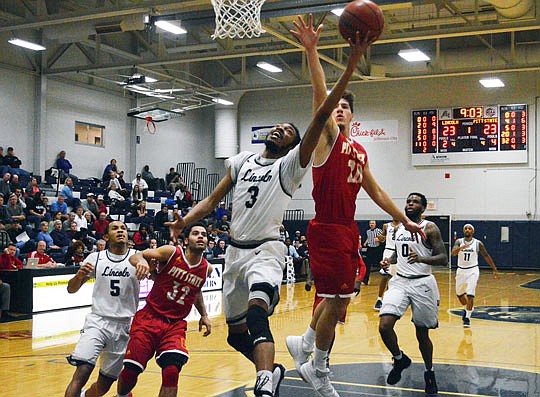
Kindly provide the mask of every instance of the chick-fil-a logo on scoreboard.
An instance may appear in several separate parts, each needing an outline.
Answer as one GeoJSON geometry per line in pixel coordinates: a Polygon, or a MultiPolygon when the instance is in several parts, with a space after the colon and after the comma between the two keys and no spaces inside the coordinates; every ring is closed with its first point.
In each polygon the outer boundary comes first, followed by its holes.
{"type": "Polygon", "coordinates": [[[398,120],[376,120],[374,121],[353,121],[350,130],[350,134],[351,138],[361,143],[364,142],[393,142],[398,141],[398,120]]]}

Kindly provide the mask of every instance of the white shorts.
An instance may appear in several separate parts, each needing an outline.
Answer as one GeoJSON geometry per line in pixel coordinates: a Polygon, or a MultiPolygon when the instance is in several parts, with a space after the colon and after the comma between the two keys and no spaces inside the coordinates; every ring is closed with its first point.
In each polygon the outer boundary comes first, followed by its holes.
{"type": "Polygon", "coordinates": [[[459,297],[465,294],[469,296],[474,297],[477,284],[479,277],[479,266],[473,267],[468,269],[458,268],[456,272],[456,293],[459,297]]]}
{"type": "Polygon", "coordinates": [[[252,299],[260,299],[265,301],[269,308],[270,316],[279,301],[279,292],[285,266],[285,245],[279,241],[269,241],[253,249],[243,249],[229,246],[226,252],[225,261],[225,269],[223,273],[223,292],[225,317],[229,325],[237,325],[245,322],[248,308],[248,301],[252,299]]]}
{"type": "Polygon", "coordinates": [[[410,304],[413,316],[412,320],[415,326],[433,329],[438,327],[438,309],[440,298],[437,284],[434,276],[430,275],[416,279],[410,279],[399,276],[392,277],[389,282],[388,289],[384,295],[380,316],[387,315],[393,315],[399,318],[403,316],[410,304]]]}
{"type": "Polygon", "coordinates": [[[129,339],[130,321],[116,321],[110,318],[106,318],[93,313],[88,314],[83,328],[81,331],[81,336],[72,354],[68,357],[68,361],[75,366],[81,363],[86,363],[95,366],[101,354],[100,367],[100,373],[112,379],[117,379],[122,369],[124,357],[129,339]]]}

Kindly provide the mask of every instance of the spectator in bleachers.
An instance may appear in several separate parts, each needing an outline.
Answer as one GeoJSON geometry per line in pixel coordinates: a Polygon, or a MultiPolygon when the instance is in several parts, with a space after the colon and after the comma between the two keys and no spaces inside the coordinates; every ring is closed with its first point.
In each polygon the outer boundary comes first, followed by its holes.
{"type": "Polygon", "coordinates": [[[21,194],[22,192],[22,187],[19,180],[19,176],[16,174],[14,174],[11,178],[10,189],[12,193],[16,193],[17,188],[18,189],[21,190],[21,194]]]}
{"type": "Polygon", "coordinates": [[[141,173],[137,173],[136,177],[132,182],[132,190],[133,188],[134,190],[135,186],[138,186],[143,195],[144,200],[145,199],[147,198],[147,194],[149,187],[147,183],[142,177],[141,173]]]}
{"type": "Polygon", "coordinates": [[[97,241],[96,246],[96,252],[100,252],[105,250],[106,248],[106,241],[102,239],[101,239],[97,241]]]}
{"type": "Polygon", "coordinates": [[[57,156],[56,163],[56,168],[60,169],[60,173],[59,177],[62,179],[69,177],[76,183],[79,180],[76,176],[71,173],[71,169],[73,168],[70,162],[70,161],[65,158],[66,152],[62,149],[57,156]]]}
{"type": "Polygon", "coordinates": [[[132,223],[143,224],[151,224],[152,222],[151,218],[148,215],[147,209],[146,206],[146,201],[141,201],[134,214],[133,213],[134,217],[131,220],[132,223]]]}
{"type": "Polygon", "coordinates": [[[212,259],[214,258],[213,253],[213,251],[215,247],[215,241],[213,240],[208,240],[208,243],[206,248],[203,252],[203,255],[205,259],[212,259]]]}
{"type": "Polygon", "coordinates": [[[63,222],[63,226],[62,229],[64,232],[68,232],[69,231],[71,227],[71,223],[75,222],[75,218],[76,216],[75,212],[70,212],[68,215],[68,219],[63,222]]]}
{"type": "Polygon", "coordinates": [[[26,213],[27,205],[26,201],[25,199],[20,188],[17,188],[13,194],[14,194],[17,196],[18,202],[21,206],[26,213]]]}
{"type": "Polygon", "coordinates": [[[12,174],[16,174],[22,176],[30,176],[30,172],[26,170],[19,168],[22,164],[21,160],[16,156],[15,156],[13,147],[8,147],[6,156],[4,156],[3,161],[4,166],[8,166],[9,167],[8,171],[12,174]]]}
{"type": "Polygon", "coordinates": [[[107,190],[109,190],[113,184],[115,186],[117,190],[120,189],[120,183],[118,179],[117,180],[117,176],[116,172],[111,170],[109,173],[109,182],[107,186],[107,190]]]}
{"type": "Polygon", "coordinates": [[[85,211],[85,212],[89,212],[93,215],[92,216],[94,222],[99,216],[99,213],[97,204],[95,200],[95,196],[94,193],[90,192],[88,193],[87,194],[86,199],[81,201],[81,205],[85,211]]]}
{"type": "Polygon", "coordinates": [[[135,249],[140,250],[144,250],[149,248],[150,246],[150,237],[148,233],[147,226],[143,224],[139,225],[139,230],[135,233],[133,237],[133,241],[135,245],[135,249]]]}
{"type": "Polygon", "coordinates": [[[22,250],[27,244],[27,248],[26,252],[32,251],[35,243],[31,240],[27,242],[23,240],[17,242],[17,237],[22,234],[25,230],[22,226],[20,221],[17,219],[11,223],[10,227],[6,230],[12,242],[18,250],[22,250]]]}
{"type": "Polygon", "coordinates": [[[132,209],[134,206],[133,212],[135,211],[139,204],[143,201],[144,201],[144,197],[142,191],[139,186],[140,185],[133,185],[132,190],[131,198],[132,204],[132,209]]]}
{"type": "Polygon", "coordinates": [[[106,204],[105,204],[103,195],[99,195],[98,194],[96,203],[98,207],[98,212],[99,214],[103,213],[107,214],[108,211],[107,208],[106,204]]]}
{"type": "Polygon", "coordinates": [[[80,206],[76,208],[75,216],[73,221],[77,224],[77,231],[83,232],[88,229],[88,223],[86,218],[84,215],[84,209],[80,206]]]}
{"type": "Polygon", "coordinates": [[[50,256],[46,254],[46,245],[45,241],[38,241],[37,244],[36,250],[29,254],[28,258],[38,258],[38,267],[47,268],[53,268],[58,267],[56,263],[50,256]]]}
{"type": "Polygon", "coordinates": [[[157,239],[153,238],[151,238],[150,241],[150,247],[148,248],[153,249],[154,249],[158,248],[157,239]]]}
{"type": "Polygon", "coordinates": [[[124,171],[120,171],[117,175],[116,177],[118,182],[119,182],[120,187],[117,189],[120,194],[125,198],[128,199],[130,196],[130,192],[128,191],[126,183],[124,179],[124,171]]]}
{"type": "Polygon", "coordinates": [[[179,174],[177,173],[173,167],[171,167],[168,174],[166,174],[165,179],[167,187],[172,194],[179,188],[182,183],[183,185],[183,181],[179,174]]]}
{"type": "Polygon", "coordinates": [[[214,241],[215,245],[219,239],[217,236],[217,233],[215,229],[214,230],[214,226],[211,222],[209,225],[208,223],[207,229],[208,241],[214,241]]]}
{"type": "Polygon", "coordinates": [[[66,232],[62,230],[62,222],[59,220],[54,220],[54,229],[50,233],[53,240],[54,245],[60,247],[65,254],[71,242],[70,238],[67,236],[66,232]]]}
{"type": "Polygon", "coordinates": [[[169,233],[169,227],[173,224],[173,220],[169,216],[168,207],[165,203],[161,208],[161,211],[160,211],[155,215],[154,220],[154,230],[160,232],[169,233]]]}
{"type": "Polygon", "coordinates": [[[65,266],[80,266],[85,258],[84,249],[85,251],[85,245],[81,240],[76,240],[70,245],[66,253],[64,260],[65,266]]]}
{"type": "Polygon", "coordinates": [[[61,213],[61,218],[65,220],[66,219],[68,219],[68,207],[66,203],[65,202],[65,197],[61,195],[57,196],[57,201],[51,204],[51,212],[52,214],[61,213]]]}
{"type": "Polygon", "coordinates": [[[14,220],[18,220],[24,227],[26,221],[26,217],[23,209],[16,194],[13,193],[9,196],[9,200],[6,208],[8,216],[8,221],[12,223],[14,220]]]}
{"type": "Polygon", "coordinates": [[[61,247],[56,245],[54,242],[54,240],[48,231],[48,222],[41,222],[40,227],[40,231],[37,236],[36,238],[36,242],[43,241],[46,243],[46,251],[48,252],[53,251],[57,251],[61,250],[61,247]]]}
{"type": "Polygon", "coordinates": [[[0,252],[3,252],[11,243],[12,245],[11,239],[5,228],[5,224],[1,221],[0,222],[0,252]]]}
{"type": "Polygon", "coordinates": [[[12,243],[7,246],[0,255],[0,270],[17,270],[23,268],[23,263],[15,256],[16,250],[16,246],[12,243]]]}
{"type": "Polygon", "coordinates": [[[106,213],[100,211],[98,220],[95,221],[93,225],[94,231],[94,237],[98,239],[101,239],[105,233],[109,224],[106,213]]]}
{"type": "Polygon", "coordinates": [[[7,198],[10,196],[11,192],[10,186],[11,182],[11,174],[8,172],[3,175],[2,181],[1,179],[0,182],[0,193],[4,195],[3,196],[7,198]]]}
{"type": "Polygon", "coordinates": [[[216,230],[218,238],[223,240],[228,243],[229,239],[230,229],[230,223],[226,214],[222,216],[221,220],[217,221],[215,225],[214,226],[214,230],[216,230]]]}
{"type": "Polygon", "coordinates": [[[280,229],[280,234],[279,241],[285,242],[285,239],[289,237],[289,233],[288,232],[283,224],[281,224],[280,229]]]}
{"type": "Polygon", "coordinates": [[[6,222],[8,221],[9,216],[8,216],[6,207],[4,203],[4,197],[0,192],[0,221],[5,223],[6,222]]]}
{"type": "Polygon", "coordinates": [[[50,234],[54,229],[54,224],[56,220],[59,220],[61,224],[62,223],[61,214],[59,213],[57,213],[53,215],[51,214],[52,219],[49,222],[49,227],[48,229],[50,234]]]}
{"type": "Polygon", "coordinates": [[[174,198],[177,204],[179,209],[186,208],[190,206],[191,206],[192,201],[192,197],[191,192],[187,189],[185,185],[182,184],[175,193],[174,198]]]}
{"type": "Polygon", "coordinates": [[[217,244],[214,248],[213,253],[214,258],[224,258],[226,251],[227,246],[226,248],[225,240],[220,239],[217,244]]]}
{"type": "Polygon", "coordinates": [[[227,211],[225,205],[226,205],[224,201],[221,201],[216,209],[216,221],[221,220],[223,216],[227,214],[227,211]]]}
{"type": "Polygon", "coordinates": [[[35,197],[37,193],[41,192],[41,190],[38,185],[37,180],[36,178],[31,178],[29,183],[27,187],[26,188],[26,192],[27,196],[33,198],[35,197]]]}
{"type": "Polygon", "coordinates": [[[79,199],[74,197],[73,192],[73,183],[72,179],[69,177],[65,179],[64,186],[61,191],[60,195],[64,196],[67,205],[73,208],[80,206],[80,201],[79,199]]]}
{"type": "Polygon", "coordinates": [[[125,198],[119,193],[118,193],[116,184],[112,184],[111,186],[110,184],[108,195],[109,201],[113,207],[116,203],[115,202],[121,202],[125,201],[125,198]]]}
{"type": "Polygon", "coordinates": [[[111,170],[115,172],[117,172],[117,166],[116,159],[111,159],[109,164],[105,167],[102,178],[102,182],[104,187],[107,187],[110,179],[110,172],[111,170]]]}
{"type": "Polygon", "coordinates": [[[146,165],[142,168],[141,174],[142,178],[143,179],[147,182],[149,191],[150,190],[165,190],[165,183],[163,179],[161,178],[155,178],[151,172],[150,173],[149,167],[150,166],[146,165]]]}
{"type": "Polygon", "coordinates": [[[83,214],[87,222],[87,226],[88,234],[92,236],[94,235],[93,226],[94,221],[93,218],[93,214],[89,211],[85,211],[84,214],[83,214]]]}
{"type": "Polygon", "coordinates": [[[39,192],[32,201],[30,198],[26,209],[28,214],[28,224],[34,224],[34,229],[40,229],[40,223],[44,221],[48,223],[51,219],[51,215],[48,212],[44,201],[45,197],[43,192],[39,192]]]}

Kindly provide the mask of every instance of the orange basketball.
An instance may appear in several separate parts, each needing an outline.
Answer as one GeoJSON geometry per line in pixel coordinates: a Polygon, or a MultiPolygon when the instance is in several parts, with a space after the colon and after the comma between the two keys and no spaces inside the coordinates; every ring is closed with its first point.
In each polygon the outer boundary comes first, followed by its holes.
{"type": "Polygon", "coordinates": [[[369,41],[373,42],[379,38],[383,31],[384,27],[384,17],[382,12],[376,4],[369,0],[357,0],[348,4],[345,8],[339,20],[339,29],[341,34],[345,40],[351,39],[354,43],[356,36],[356,31],[360,32],[360,38],[362,41],[369,31],[369,41]]]}

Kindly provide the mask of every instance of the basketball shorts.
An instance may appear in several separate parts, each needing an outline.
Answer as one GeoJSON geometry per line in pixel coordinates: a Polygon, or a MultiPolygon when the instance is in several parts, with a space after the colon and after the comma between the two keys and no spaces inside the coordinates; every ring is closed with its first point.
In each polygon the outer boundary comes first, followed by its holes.
{"type": "Polygon", "coordinates": [[[458,268],[456,272],[456,293],[459,297],[464,294],[474,297],[477,284],[479,277],[479,266],[473,267],[468,269],[458,268]]]}
{"type": "Polygon", "coordinates": [[[169,322],[166,318],[156,313],[147,306],[137,312],[133,320],[130,333],[130,337],[124,361],[136,365],[144,371],[148,362],[155,354],[157,363],[160,364],[160,356],[164,353],[175,353],[183,355],[189,358],[189,353],[186,346],[186,336],[187,322],[183,320],[173,322],[169,322]]]}
{"type": "Polygon", "coordinates": [[[354,285],[359,265],[358,238],[358,230],[356,224],[346,225],[319,222],[312,219],[309,224],[307,233],[311,270],[318,296],[325,298],[352,298],[354,294],[354,285]]]}
{"type": "Polygon", "coordinates": [[[412,320],[415,326],[433,329],[438,327],[438,309],[440,301],[440,297],[437,284],[434,276],[431,275],[416,279],[410,279],[399,276],[392,277],[389,282],[388,289],[384,295],[380,316],[387,315],[393,315],[399,318],[403,316],[410,304],[412,313],[412,320]]]}
{"type": "Polygon", "coordinates": [[[279,292],[285,266],[286,247],[281,241],[268,241],[255,248],[246,249],[229,246],[226,252],[225,261],[225,269],[223,273],[223,291],[225,316],[228,324],[233,325],[245,323],[248,307],[248,301],[252,299],[260,299],[265,301],[269,308],[268,313],[272,314],[279,300],[279,292]],[[254,285],[266,285],[272,296],[266,292],[258,290],[251,291],[254,285]]]}
{"type": "Polygon", "coordinates": [[[122,363],[129,339],[130,321],[118,321],[114,319],[104,317],[90,312],[86,317],[85,323],[81,332],[81,336],[72,354],[67,358],[71,365],[77,365],[81,363],[86,363],[95,366],[100,355],[100,373],[112,379],[117,379],[122,369],[122,363]]]}

